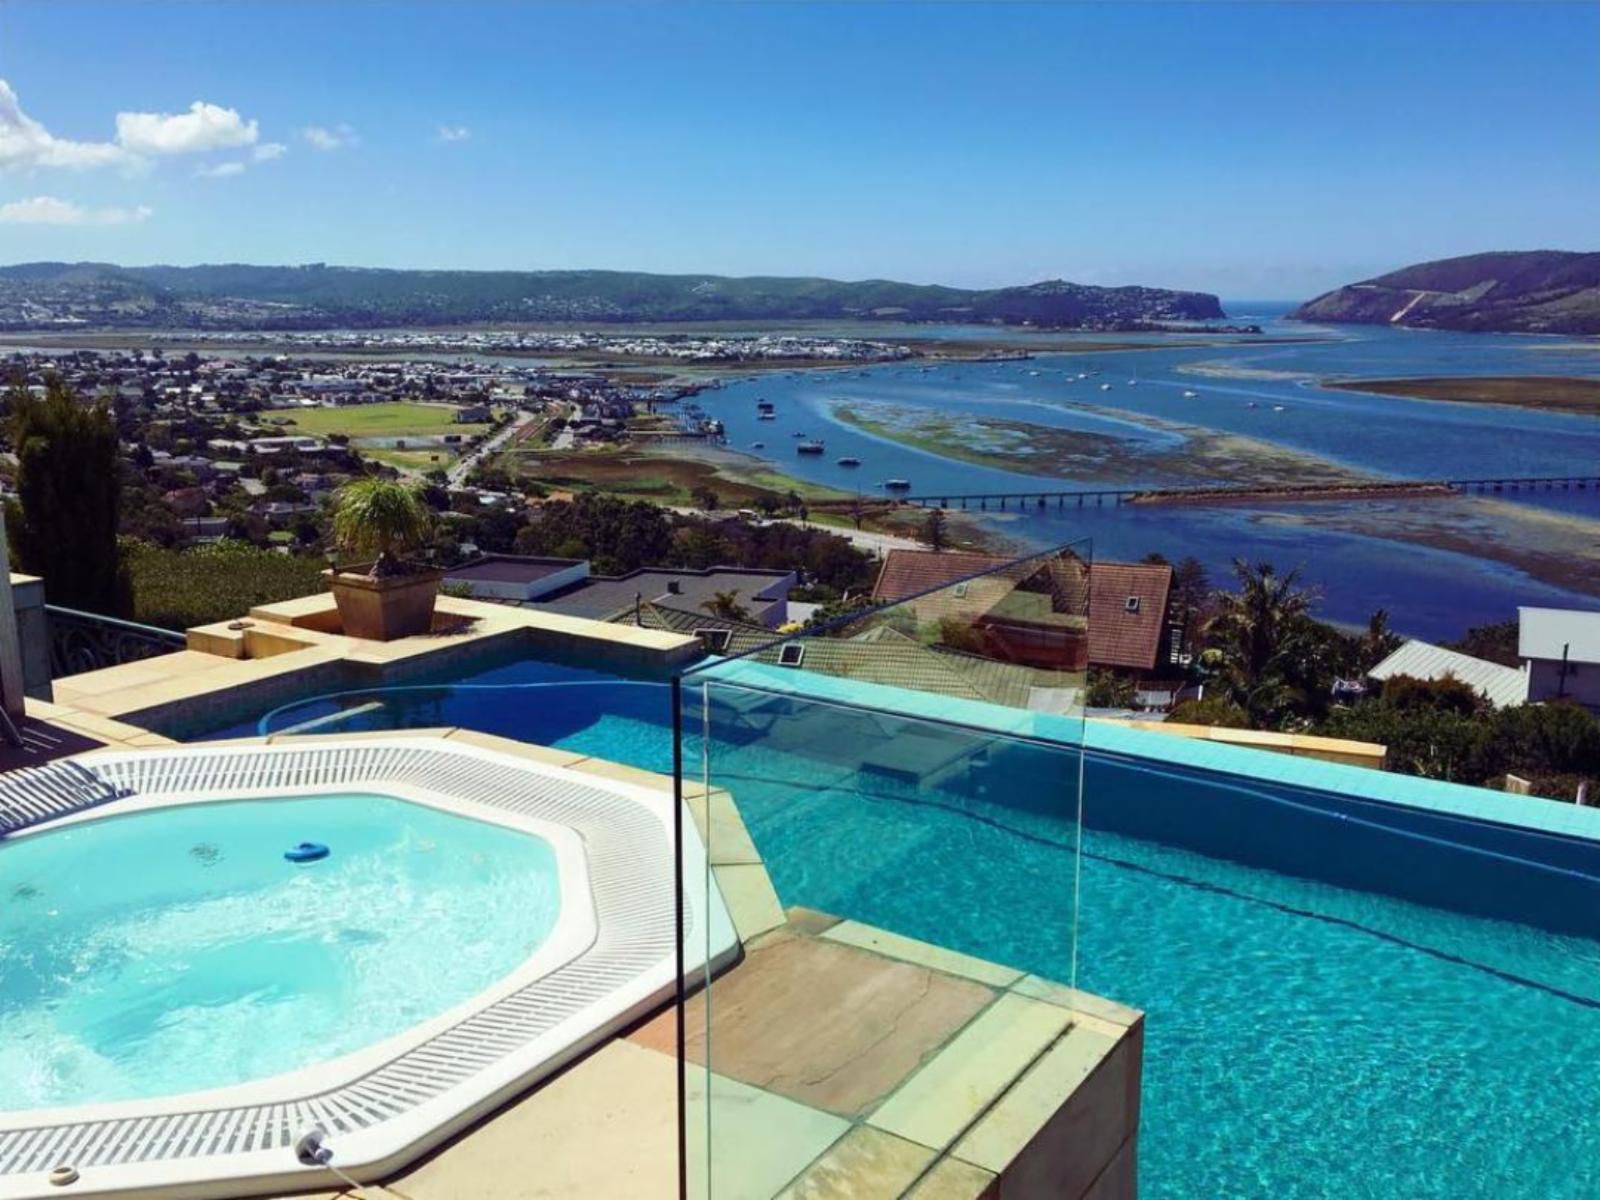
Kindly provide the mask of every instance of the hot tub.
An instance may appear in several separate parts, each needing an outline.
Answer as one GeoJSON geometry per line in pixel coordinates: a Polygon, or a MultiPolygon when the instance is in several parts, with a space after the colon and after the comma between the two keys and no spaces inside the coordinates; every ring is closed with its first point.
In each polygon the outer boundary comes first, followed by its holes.
{"type": "MultiPolygon", "coordinates": [[[[320,1186],[337,1178],[296,1152],[313,1129],[338,1169],[365,1180],[388,1174],[674,995],[676,967],[672,796],[452,741],[396,739],[102,754],[0,777],[0,784],[0,1129],[0,1197],[118,1194],[226,1196],[320,1186]],[[327,846],[326,857],[285,855],[304,840],[327,846]],[[76,1183],[52,1185],[53,1170],[75,1172],[76,1183]]],[[[735,955],[738,942],[719,897],[685,887],[684,966],[690,976],[735,955]]],[[[705,878],[704,849],[685,815],[684,878],[705,878]]]]}

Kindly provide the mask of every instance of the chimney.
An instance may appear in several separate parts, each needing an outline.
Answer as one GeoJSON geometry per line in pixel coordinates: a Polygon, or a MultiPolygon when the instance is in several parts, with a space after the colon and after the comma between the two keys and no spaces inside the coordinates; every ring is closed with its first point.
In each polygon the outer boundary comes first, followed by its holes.
{"type": "Polygon", "coordinates": [[[667,582],[667,592],[672,595],[678,595],[682,593],[681,581],[674,579],[667,582]]]}

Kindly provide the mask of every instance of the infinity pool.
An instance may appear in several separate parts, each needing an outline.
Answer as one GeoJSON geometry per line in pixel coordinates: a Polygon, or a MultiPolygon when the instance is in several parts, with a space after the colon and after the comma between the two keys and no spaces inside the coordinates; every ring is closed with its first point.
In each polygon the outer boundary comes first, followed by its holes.
{"type": "MultiPolygon", "coordinates": [[[[1139,1170],[1144,1195],[1181,1200],[1241,1197],[1593,1197],[1600,1194],[1600,943],[1571,926],[1594,927],[1600,908],[1565,912],[1490,857],[1417,846],[1379,830],[1356,842],[1353,821],[1304,826],[1266,783],[1244,795],[1227,779],[1089,751],[1081,871],[1075,883],[1076,812],[1052,812],[1050,782],[1078,769],[1074,747],[1045,747],[920,785],[829,763],[832,748],[725,740],[713,729],[712,779],[732,791],[784,902],[826,910],[1059,979],[1070,976],[1075,939],[1077,984],[1148,1012],[1139,1170]],[[1484,894],[1508,896],[1513,909],[1526,889],[1527,921],[1473,915],[1484,894]],[[1352,868],[1394,866],[1395,892],[1347,884],[1352,868]],[[1439,906],[1403,897],[1412,882],[1440,894],[1439,906]],[[1184,812],[1206,813],[1208,827],[1182,830],[1184,812]],[[1262,857],[1297,863],[1294,872],[1264,867],[1262,857]]],[[[617,682],[540,663],[514,663],[473,677],[471,686],[325,700],[276,714],[272,729],[336,711],[354,714],[339,729],[454,723],[668,772],[673,754],[666,687],[617,682]]],[[[685,762],[698,763],[699,741],[686,745],[685,762]]]]}
{"type": "Polygon", "coordinates": [[[552,846],[535,835],[387,796],[359,794],[189,804],[72,823],[0,843],[0,1111],[161,1096],[242,1083],[322,1062],[401,1033],[473,996],[524,963],[548,937],[561,907],[552,846]],[[307,839],[328,845],[329,857],[303,866],[285,861],[283,851],[307,839]]]}

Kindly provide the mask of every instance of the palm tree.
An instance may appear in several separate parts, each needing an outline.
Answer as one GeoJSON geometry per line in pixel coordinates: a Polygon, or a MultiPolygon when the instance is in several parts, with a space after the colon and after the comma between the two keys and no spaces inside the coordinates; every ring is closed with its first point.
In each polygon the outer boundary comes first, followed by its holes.
{"type": "Polygon", "coordinates": [[[1282,707],[1297,672],[1293,663],[1305,633],[1312,596],[1298,586],[1301,570],[1297,567],[1280,576],[1270,562],[1252,564],[1241,558],[1233,561],[1233,571],[1239,584],[1239,591],[1220,596],[1220,612],[1209,628],[1209,640],[1222,655],[1225,675],[1237,701],[1251,714],[1253,720],[1266,718],[1282,707]]]}
{"type": "Polygon", "coordinates": [[[331,522],[334,541],[348,554],[375,559],[369,573],[375,577],[401,573],[407,569],[404,558],[425,544],[431,531],[431,513],[415,489],[390,480],[369,476],[346,483],[334,494],[331,505],[331,522]]]}
{"type": "Polygon", "coordinates": [[[701,603],[701,607],[716,617],[734,621],[748,621],[750,615],[746,607],[738,603],[739,590],[716,591],[710,599],[701,603]]]}

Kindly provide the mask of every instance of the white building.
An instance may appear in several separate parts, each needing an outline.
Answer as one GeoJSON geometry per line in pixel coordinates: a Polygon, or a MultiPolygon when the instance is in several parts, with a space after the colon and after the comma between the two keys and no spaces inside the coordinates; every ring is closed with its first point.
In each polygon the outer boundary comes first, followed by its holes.
{"type": "Polygon", "coordinates": [[[1600,711],[1600,611],[1520,607],[1519,612],[1519,653],[1528,671],[1529,701],[1568,699],[1578,702],[1593,710],[1600,711]]]}
{"type": "Polygon", "coordinates": [[[1370,671],[1367,677],[1382,682],[1397,676],[1433,681],[1451,677],[1472,687],[1486,698],[1496,708],[1520,705],[1528,699],[1528,667],[1511,667],[1481,659],[1415,639],[1409,639],[1370,671]]]}

